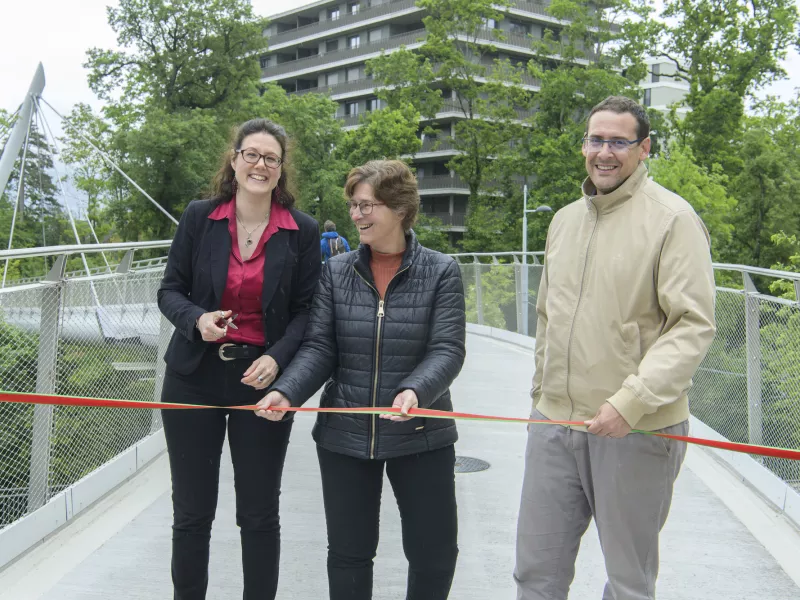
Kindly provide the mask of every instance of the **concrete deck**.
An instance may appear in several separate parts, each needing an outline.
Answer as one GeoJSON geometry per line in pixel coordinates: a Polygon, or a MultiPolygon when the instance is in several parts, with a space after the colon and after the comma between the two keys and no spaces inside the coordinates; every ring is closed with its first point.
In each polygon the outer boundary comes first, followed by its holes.
{"type": "MultiPolygon", "coordinates": [[[[672,512],[662,535],[659,598],[670,600],[797,600],[800,596],[800,535],[703,451],[692,448],[676,485],[672,512]]],[[[0,573],[0,599],[161,599],[171,597],[169,566],[171,508],[167,459],[163,455],[136,477],[107,496],[92,509],[0,573]]],[[[511,575],[514,563],[514,538],[521,482],[526,431],[522,425],[463,422],[456,454],[483,459],[492,464],[488,471],[457,475],[460,534],[460,558],[451,597],[456,600],[515,599],[515,588],[511,575]]],[[[310,431],[314,417],[298,414],[286,464],[282,500],[283,555],[279,598],[287,600],[326,599],[325,527],[317,463],[310,431]]],[[[468,339],[468,360],[452,391],[458,410],[524,417],[529,411],[528,391],[533,361],[531,350],[471,334],[468,339]]],[[[240,551],[234,516],[232,473],[227,458],[223,468],[218,515],[212,540],[209,600],[241,598],[240,551]]],[[[399,516],[387,482],[381,516],[381,539],[375,570],[375,600],[396,600],[404,597],[406,565],[401,546],[399,516]]],[[[595,530],[591,527],[584,539],[570,598],[600,600],[605,579],[603,563],[595,530]]]]}

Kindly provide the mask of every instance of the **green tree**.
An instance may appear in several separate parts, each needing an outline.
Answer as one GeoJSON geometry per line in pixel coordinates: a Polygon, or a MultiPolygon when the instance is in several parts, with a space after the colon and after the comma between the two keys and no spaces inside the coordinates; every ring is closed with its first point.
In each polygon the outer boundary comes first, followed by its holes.
{"type": "MultiPolygon", "coordinates": [[[[556,211],[580,197],[580,185],[587,175],[580,145],[586,128],[586,118],[592,107],[610,95],[622,95],[637,99],[640,94],[638,84],[645,72],[642,60],[645,38],[649,31],[644,25],[649,15],[647,3],[638,1],[612,0],[599,3],[594,10],[586,10],[585,3],[568,0],[556,0],[550,6],[547,11],[563,25],[560,29],[554,30],[535,46],[539,55],[527,65],[529,74],[540,82],[540,89],[534,100],[535,113],[527,120],[529,128],[515,146],[515,156],[507,162],[506,169],[523,175],[530,189],[529,208],[547,204],[556,211]]],[[[529,249],[543,249],[549,219],[529,219],[529,249]]],[[[513,214],[517,215],[513,231],[521,231],[522,197],[518,194],[514,199],[513,214]]]]}
{"type": "MultiPolygon", "coordinates": [[[[247,0],[178,0],[169,4],[157,0],[122,0],[119,5],[108,9],[109,22],[123,50],[115,51],[94,48],[88,51],[89,84],[100,97],[113,102],[104,111],[104,119],[111,130],[109,144],[104,149],[118,159],[121,168],[167,210],[177,216],[189,201],[202,195],[227,141],[232,126],[257,114],[249,110],[258,97],[259,75],[258,55],[267,47],[262,32],[266,21],[255,16],[247,0]]],[[[109,201],[108,212],[121,238],[130,240],[170,237],[174,225],[130,185],[119,183],[123,193],[117,194],[109,201]]]]}
{"type": "Polygon", "coordinates": [[[734,246],[731,251],[732,259],[748,264],[765,267],[788,258],[780,253],[782,247],[772,244],[771,236],[782,229],[794,232],[800,230],[800,215],[795,198],[795,191],[800,183],[800,166],[796,158],[796,150],[792,150],[781,141],[787,137],[797,135],[796,131],[787,131],[779,119],[767,116],[756,116],[745,119],[741,151],[742,167],[733,179],[731,187],[739,202],[733,218],[734,229],[733,236],[734,246]]]}
{"type": "Polygon", "coordinates": [[[361,165],[370,160],[383,159],[398,159],[417,153],[423,144],[417,134],[420,114],[412,105],[397,109],[387,108],[367,113],[361,120],[359,128],[348,131],[344,134],[342,142],[337,148],[337,153],[351,166],[361,165]]]}
{"type": "Polygon", "coordinates": [[[419,6],[429,12],[423,20],[427,32],[424,43],[414,52],[403,49],[369,61],[368,69],[385,88],[378,93],[392,109],[410,105],[428,119],[444,109],[460,116],[455,123],[453,145],[459,152],[448,165],[466,182],[470,190],[469,207],[473,209],[487,180],[488,166],[492,158],[507,152],[511,141],[519,136],[519,114],[530,102],[530,91],[523,86],[524,70],[510,62],[497,59],[495,43],[506,39],[500,30],[486,28],[487,23],[502,20],[509,1],[493,2],[489,0],[420,0],[419,6]]]}
{"type": "Polygon", "coordinates": [[[798,10],[794,0],[765,0],[758,2],[739,0],[667,0],[661,15],[664,21],[656,25],[659,30],[653,54],[672,60],[677,70],[676,79],[687,81],[691,87],[684,103],[691,108],[683,125],[697,162],[711,170],[714,163],[721,164],[727,173],[732,173],[741,167],[742,160],[737,151],[743,135],[742,126],[746,97],[767,84],[786,75],[781,63],[790,47],[798,44],[798,10]]]}
{"type": "Polygon", "coordinates": [[[685,199],[692,205],[707,226],[712,242],[712,251],[716,260],[720,260],[721,249],[726,249],[732,238],[733,226],[730,220],[737,204],[735,198],[729,196],[726,189],[727,177],[722,173],[720,165],[714,165],[712,172],[696,163],[690,148],[684,148],[676,145],[670,148],[668,155],[651,160],[649,166],[651,175],[655,181],[685,199]]]}

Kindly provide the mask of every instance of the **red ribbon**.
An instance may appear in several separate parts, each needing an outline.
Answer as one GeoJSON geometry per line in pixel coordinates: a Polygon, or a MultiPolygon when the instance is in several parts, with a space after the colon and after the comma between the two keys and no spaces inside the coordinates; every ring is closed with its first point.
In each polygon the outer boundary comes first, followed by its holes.
{"type": "MultiPolygon", "coordinates": [[[[105,399],[66,396],[9,392],[0,392],[0,402],[66,406],[141,409],[210,409],[257,410],[257,405],[244,405],[227,407],[129,400],[105,399]]],[[[793,460],[800,460],[800,450],[724,441],[639,430],[633,430],[632,432],[686,442],[691,444],[756,455],[793,460]]],[[[417,408],[408,411],[408,415],[430,418],[441,418],[530,424],[530,423],[586,427],[583,421],[558,421],[505,417],[417,408]]],[[[353,408],[275,407],[271,409],[291,412],[337,413],[342,414],[400,414],[400,408],[375,408],[367,407],[353,408]]]]}

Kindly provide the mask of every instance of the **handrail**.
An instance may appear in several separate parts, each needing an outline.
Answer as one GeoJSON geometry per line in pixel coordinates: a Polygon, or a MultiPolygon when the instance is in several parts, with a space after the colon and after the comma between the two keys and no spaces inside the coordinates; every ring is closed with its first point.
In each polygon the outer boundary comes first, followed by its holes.
{"type": "MultiPolygon", "coordinates": [[[[171,246],[173,240],[159,240],[154,241],[67,245],[5,250],[0,250],[0,260],[43,257],[74,254],[166,248],[171,246]]],[[[800,282],[800,272],[793,272],[739,264],[725,263],[713,263],[714,271],[729,271],[777,279],[783,279],[795,282],[800,282]]],[[[505,251],[503,252],[480,252],[456,253],[449,255],[455,257],[485,257],[522,256],[523,252],[515,251],[505,251]]],[[[433,176],[419,180],[421,184],[426,181],[440,183],[446,180],[450,183],[458,185],[463,183],[459,177],[441,176],[433,176]]],[[[545,255],[543,251],[526,252],[526,255],[541,257],[545,255]]],[[[144,259],[136,263],[163,260],[163,256],[151,259],[144,259]]]]}
{"type": "Polygon", "coordinates": [[[0,260],[77,254],[78,253],[90,253],[135,250],[166,248],[171,246],[172,240],[162,240],[158,241],[130,242],[97,244],[81,244],[4,250],[0,251],[0,260]]]}

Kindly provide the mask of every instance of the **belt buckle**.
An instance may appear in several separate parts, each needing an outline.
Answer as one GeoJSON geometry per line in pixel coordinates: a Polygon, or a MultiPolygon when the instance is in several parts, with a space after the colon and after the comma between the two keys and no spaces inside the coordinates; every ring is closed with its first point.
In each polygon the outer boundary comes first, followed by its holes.
{"type": "Polygon", "coordinates": [[[225,348],[230,346],[234,346],[236,344],[230,343],[223,343],[225,344],[221,344],[218,350],[218,354],[220,359],[224,361],[231,361],[236,359],[232,357],[228,357],[224,355],[224,350],[225,348]]]}

